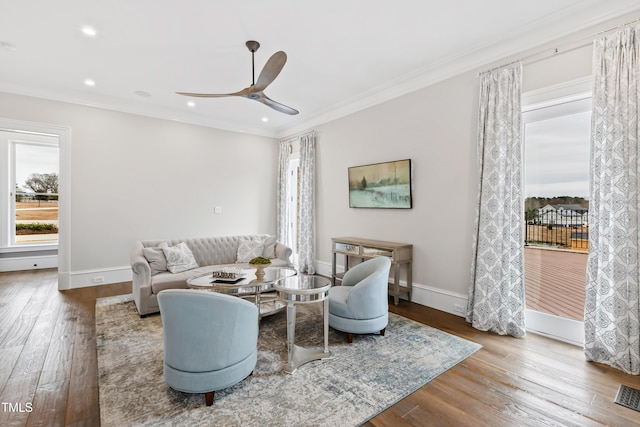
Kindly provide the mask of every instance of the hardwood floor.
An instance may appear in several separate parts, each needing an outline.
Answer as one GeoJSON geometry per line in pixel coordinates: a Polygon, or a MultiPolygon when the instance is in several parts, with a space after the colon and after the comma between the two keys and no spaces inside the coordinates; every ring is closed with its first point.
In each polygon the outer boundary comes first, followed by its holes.
{"type": "MultiPolygon", "coordinates": [[[[368,422],[366,426],[507,426],[531,425],[586,426],[621,426],[640,425],[640,413],[612,403],[620,383],[640,389],[640,377],[632,376],[600,364],[587,363],[580,348],[531,334],[522,339],[498,336],[473,329],[462,318],[402,300],[398,308],[390,304],[391,311],[483,345],[482,349],[368,422]]],[[[59,292],[57,288],[56,269],[20,272],[0,273],[0,426],[45,425],[99,426],[99,413],[94,309],[96,298],[130,292],[130,283],[117,284],[59,292]]]]}

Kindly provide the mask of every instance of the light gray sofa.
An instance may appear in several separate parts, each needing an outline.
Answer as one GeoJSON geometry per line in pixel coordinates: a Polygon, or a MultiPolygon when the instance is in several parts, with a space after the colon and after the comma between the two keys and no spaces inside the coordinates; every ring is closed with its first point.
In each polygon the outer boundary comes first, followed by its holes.
{"type": "MultiPolygon", "coordinates": [[[[231,236],[162,240],[147,240],[135,242],[131,253],[131,265],[133,273],[132,282],[132,291],[136,307],[141,317],[160,311],[156,295],[163,289],[173,289],[188,288],[186,281],[191,278],[203,275],[224,267],[242,267],[248,264],[237,264],[238,249],[242,240],[247,238],[258,239],[267,239],[268,235],[259,235],[231,236]],[[183,242],[189,248],[198,266],[183,272],[174,273],[158,268],[158,264],[148,258],[150,252],[158,252],[161,245],[175,246],[183,242]]],[[[294,267],[289,260],[293,250],[280,242],[274,242],[272,237],[272,245],[268,245],[262,255],[271,259],[271,266],[280,267],[294,267]]]]}

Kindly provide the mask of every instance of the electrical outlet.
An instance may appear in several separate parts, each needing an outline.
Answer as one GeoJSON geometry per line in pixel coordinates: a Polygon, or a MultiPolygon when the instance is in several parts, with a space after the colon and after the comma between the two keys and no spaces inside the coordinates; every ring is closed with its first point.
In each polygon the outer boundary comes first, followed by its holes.
{"type": "Polygon", "coordinates": [[[464,313],[465,309],[464,306],[463,306],[459,304],[454,304],[453,307],[454,311],[458,313],[464,313]]]}
{"type": "Polygon", "coordinates": [[[217,214],[221,214],[222,212],[222,207],[220,206],[215,206],[214,209],[214,213],[217,214]]]}
{"type": "Polygon", "coordinates": [[[103,283],[105,280],[104,276],[97,276],[92,278],[92,283],[96,284],[103,283]]]}

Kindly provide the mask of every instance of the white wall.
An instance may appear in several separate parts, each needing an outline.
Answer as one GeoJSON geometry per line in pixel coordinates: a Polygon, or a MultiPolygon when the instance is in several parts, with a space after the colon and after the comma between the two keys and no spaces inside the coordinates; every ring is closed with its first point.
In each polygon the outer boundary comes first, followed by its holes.
{"type": "Polygon", "coordinates": [[[252,233],[275,233],[275,213],[277,142],[269,138],[213,129],[96,108],[2,93],[0,97],[0,117],[17,120],[71,127],[70,262],[70,287],[93,285],[93,278],[104,278],[105,283],[126,279],[130,276],[129,253],[134,239],[190,237],[252,233]],[[214,206],[222,206],[222,214],[214,214],[214,206]]]}
{"type": "Polygon", "coordinates": [[[318,127],[317,157],[318,165],[318,257],[320,269],[327,268],[331,261],[331,237],[351,236],[410,243],[414,245],[413,280],[415,284],[438,288],[457,294],[466,294],[467,290],[471,252],[472,222],[476,189],[475,172],[475,140],[478,82],[474,74],[466,74],[318,127]],[[413,210],[359,209],[349,208],[347,167],[409,158],[413,162],[413,210]]]}

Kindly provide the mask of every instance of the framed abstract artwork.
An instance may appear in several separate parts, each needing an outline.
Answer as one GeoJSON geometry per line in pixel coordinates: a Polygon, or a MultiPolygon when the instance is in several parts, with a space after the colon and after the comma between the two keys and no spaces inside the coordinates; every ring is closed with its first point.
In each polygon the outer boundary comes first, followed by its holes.
{"type": "Polygon", "coordinates": [[[412,208],[411,159],[401,160],[358,166],[348,167],[349,189],[349,207],[354,208],[377,208],[408,209],[412,208]]]}

